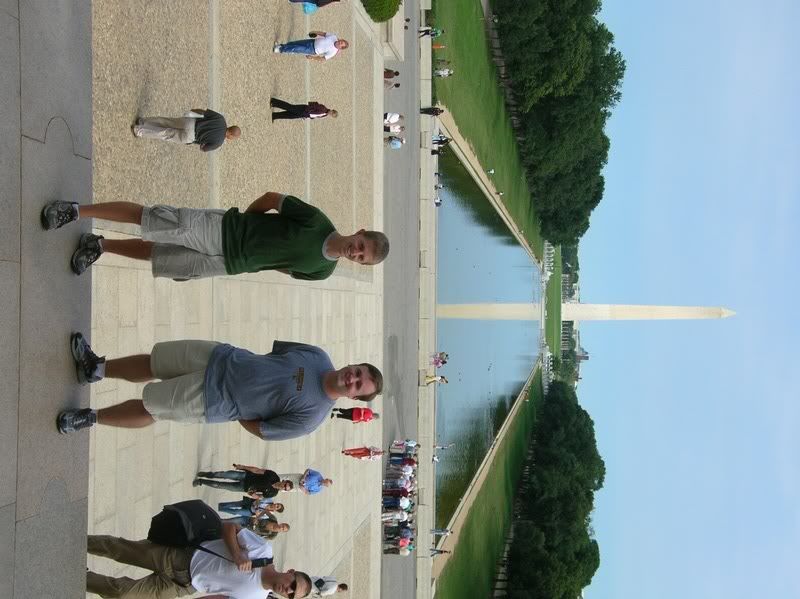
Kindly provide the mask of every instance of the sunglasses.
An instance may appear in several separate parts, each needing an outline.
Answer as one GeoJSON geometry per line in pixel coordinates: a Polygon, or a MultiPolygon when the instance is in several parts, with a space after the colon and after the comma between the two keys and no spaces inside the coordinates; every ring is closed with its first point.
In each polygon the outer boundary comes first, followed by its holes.
{"type": "Polygon", "coordinates": [[[288,599],[294,599],[297,587],[297,576],[295,575],[292,583],[289,588],[289,592],[287,594],[288,599]]]}

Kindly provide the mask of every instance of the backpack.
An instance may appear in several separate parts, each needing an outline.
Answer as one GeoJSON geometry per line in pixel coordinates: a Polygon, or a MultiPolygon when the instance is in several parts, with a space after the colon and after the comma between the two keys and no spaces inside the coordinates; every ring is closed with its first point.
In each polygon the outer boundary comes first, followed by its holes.
{"type": "Polygon", "coordinates": [[[169,505],[165,505],[163,510],[152,518],[147,538],[151,542],[161,545],[172,547],[196,547],[204,542],[222,538],[222,521],[216,511],[201,500],[189,500],[169,505]]]}
{"type": "MultiPolygon", "coordinates": [[[[164,506],[163,510],[151,519],[151,524],[147,537],[150,542],[163,546],[187,548],[192,547],[215,556],[232,563],[232,560],[210,549],[200,546],[205,542],[222,538],[222,521],[216,511],[201,500],[188,500],[178,503],[164,506]]],[[[273,563],[273,558],[257,558],[251,560],[253,568],[263,567],[273,563]]]]}

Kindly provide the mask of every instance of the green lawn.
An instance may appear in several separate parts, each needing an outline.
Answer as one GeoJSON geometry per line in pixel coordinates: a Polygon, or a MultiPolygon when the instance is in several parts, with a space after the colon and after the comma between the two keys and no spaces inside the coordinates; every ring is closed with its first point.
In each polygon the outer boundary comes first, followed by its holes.
{"type": "Polygon", "coordinates": [[[538,256],[542,256],[543,242],[530,193],[519,157],[516,140],[498,81],[495,67],[491,60],[487,43],[480,0],[433,0],[433,19],[437,26],[446,30],[445,34],[435,41],[446,46],[444,50],[434,50],[434,57],[450,60],[454,75],[448,79],[435,79],[434,92],[437,100],[450,111],[461,133],[472,145],[484,170],[495,169],[494,179],[496,188],[504,193],[503,200],[511,215],[538,256]]]}
{"type": "Polygon", "coordinates": [[[556,250],[554,269],[548,284],[546,296],[546,304],[547,316],[545,324],[545,337],[549,348],[554,355],[560,357],[561,319],[561,287],[562,265],[561,250],[559,245],[556,250]]]}
{"type": "Polygon", "coordinates": [[[513,504],[535,419],[535,408],[542,399],[541,372],[537,372],[532,382],[529,401],[522,406],[496,455],[489,472],[467,516],[454,553],[437,581],[436,594],[439,599],[461,599],[465,597],[490,597],[496,562],[502,553],[506,533],[511,523],[513,504]]]}

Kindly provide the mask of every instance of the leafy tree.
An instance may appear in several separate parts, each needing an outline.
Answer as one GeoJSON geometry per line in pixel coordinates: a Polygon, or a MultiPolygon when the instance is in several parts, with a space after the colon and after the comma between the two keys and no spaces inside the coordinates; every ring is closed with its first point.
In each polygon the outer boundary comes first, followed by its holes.
{"type": "Polygon", "coordinates": [[[593,509],[594,493],[602,487],[605,474],[605,466],[597,450],[592,419],[579,405],[574,390],[567,384],[554,382],[539,407],[532,442],[533,447],[530,478],[520,491],[522,502],[522,515],[515,525],[514,541],[509,554],[510,596],[516,599],[574,599],[590,582],[600,563],[599,547],[592,535],[590,515],[593,509]]]}
{"type": "Polygon", "coordinates": [[[574,243],[588,229],[590,213],[603,197],[604,181],[601,172],[608,158],[609,141],[603,130],[611,110],[618,102],[625,64],[621,55],[613,46],[613,34],[596,18],[601,6],[600,0],[495,0],[501,44],[519,113],[520,152],[540,218],[543,234],[553,243],[574,243]]]}

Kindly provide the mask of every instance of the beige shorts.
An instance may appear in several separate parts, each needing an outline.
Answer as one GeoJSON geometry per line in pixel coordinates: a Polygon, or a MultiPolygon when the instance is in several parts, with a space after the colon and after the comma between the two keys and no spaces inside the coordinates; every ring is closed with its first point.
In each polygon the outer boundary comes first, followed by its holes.
{"type": "Polygon", "coordinates": [[[162,381],[149,383],[144,387],[143,394],[144,407],[155,420],[167,420],[185,423],[194,423],[205,422],[205,402],[204,387],[205,371],[212,353],[219,343],[210,341],[188,340],[158,343],[154,346],[150,358],[150,364],[153,375],[162,381]]]}

